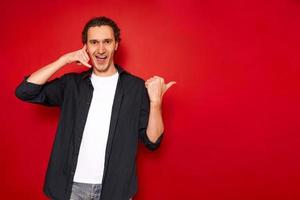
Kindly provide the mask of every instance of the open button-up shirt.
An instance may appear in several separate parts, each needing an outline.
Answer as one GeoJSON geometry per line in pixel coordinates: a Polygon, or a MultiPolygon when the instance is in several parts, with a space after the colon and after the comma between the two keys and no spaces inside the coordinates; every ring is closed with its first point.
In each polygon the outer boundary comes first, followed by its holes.
{"type": "MultiPolygon", "coordinates": [[[[55,200],[69,200],[71,195],[73,179],[76,167],[83,132],[93,94],[93,87],[90,78],[93,69],[80,73],[69,73],[44,84],[40,85],[28,82],[26,76],[23,81],[16,89],[16,96],[20,99],[27,102],[40,104],[48,106],[59,106],[61,111],[59,122],[45,178],[44,189],[45,194],[55,200]]],[[[116,66],[119,76],[115,95],[112,110],[109,133],[106,147],[104,171],[102,182],[101,200],[127,200],[137,192],[136,161],[135,162],[139,137],[148,149],[153,150],[158,148],[164,135],[162,134],[155,143],[151,142],[146,133],[150,109],[149,97],[146,89],[144,85],[144,80],[130,74],[119,66],[116,66]]]]}

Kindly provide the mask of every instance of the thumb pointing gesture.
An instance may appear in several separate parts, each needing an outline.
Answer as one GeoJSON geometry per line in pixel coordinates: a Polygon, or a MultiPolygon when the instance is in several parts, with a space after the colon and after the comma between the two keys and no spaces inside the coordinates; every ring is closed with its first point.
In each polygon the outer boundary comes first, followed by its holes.
{"type": "Polygon", "coordinates": [[[166,84],[164,81],[164,79],[158,76],[153,76],[152,78],[148,79],[145,83],[145,85],[147,89],[149,95],[150,101],[155,102],[161,102],[164,94],[170,87],[176,83],[175,81],[170,81],[170,82],[166,84]]]}
{"type": "Polygon", "coordinates": [[[166,84],[166,88],[165,91],[166,91],[173,85],[177,83],[174,81],[170,81],[170,82],[166,84]]]}

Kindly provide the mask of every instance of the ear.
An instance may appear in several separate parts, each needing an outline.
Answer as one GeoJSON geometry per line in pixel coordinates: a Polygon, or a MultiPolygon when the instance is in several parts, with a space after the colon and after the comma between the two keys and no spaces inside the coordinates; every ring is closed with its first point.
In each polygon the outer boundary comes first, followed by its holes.
{"type": "Polygon", "coordinates": [[[120,42],[116,42],[115,51],[118,49],[119,43],[120,42]]]}
{"type": "Polygon", "coordinates": [[[83,49],[88,53],[87,43],[85,43],[83,49]]]}

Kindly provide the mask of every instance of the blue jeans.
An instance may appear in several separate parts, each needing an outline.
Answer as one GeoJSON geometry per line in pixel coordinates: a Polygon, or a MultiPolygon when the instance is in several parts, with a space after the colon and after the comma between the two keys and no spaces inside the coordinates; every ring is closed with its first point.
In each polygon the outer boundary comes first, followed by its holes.
{"type": "MultiPolygon", "coordinates": [[[[95,184],[81,183],[73,182],[72,191],[71,195],[70,200],[100,200],[100,197],[102,186],[101,184],[95,184]]],[[[128,200],[132,200],[132,198],[131,198],[128,200]]]]}

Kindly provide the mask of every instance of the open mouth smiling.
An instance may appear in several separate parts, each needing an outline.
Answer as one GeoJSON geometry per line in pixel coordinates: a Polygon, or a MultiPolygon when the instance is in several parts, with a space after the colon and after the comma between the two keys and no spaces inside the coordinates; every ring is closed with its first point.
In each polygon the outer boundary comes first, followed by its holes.
{"type": "Polygon", "coordinates": [[[104,61],[107,57],[108,56],[100,55],[95,55],[96,59],[99,61],[104,61]]]}

